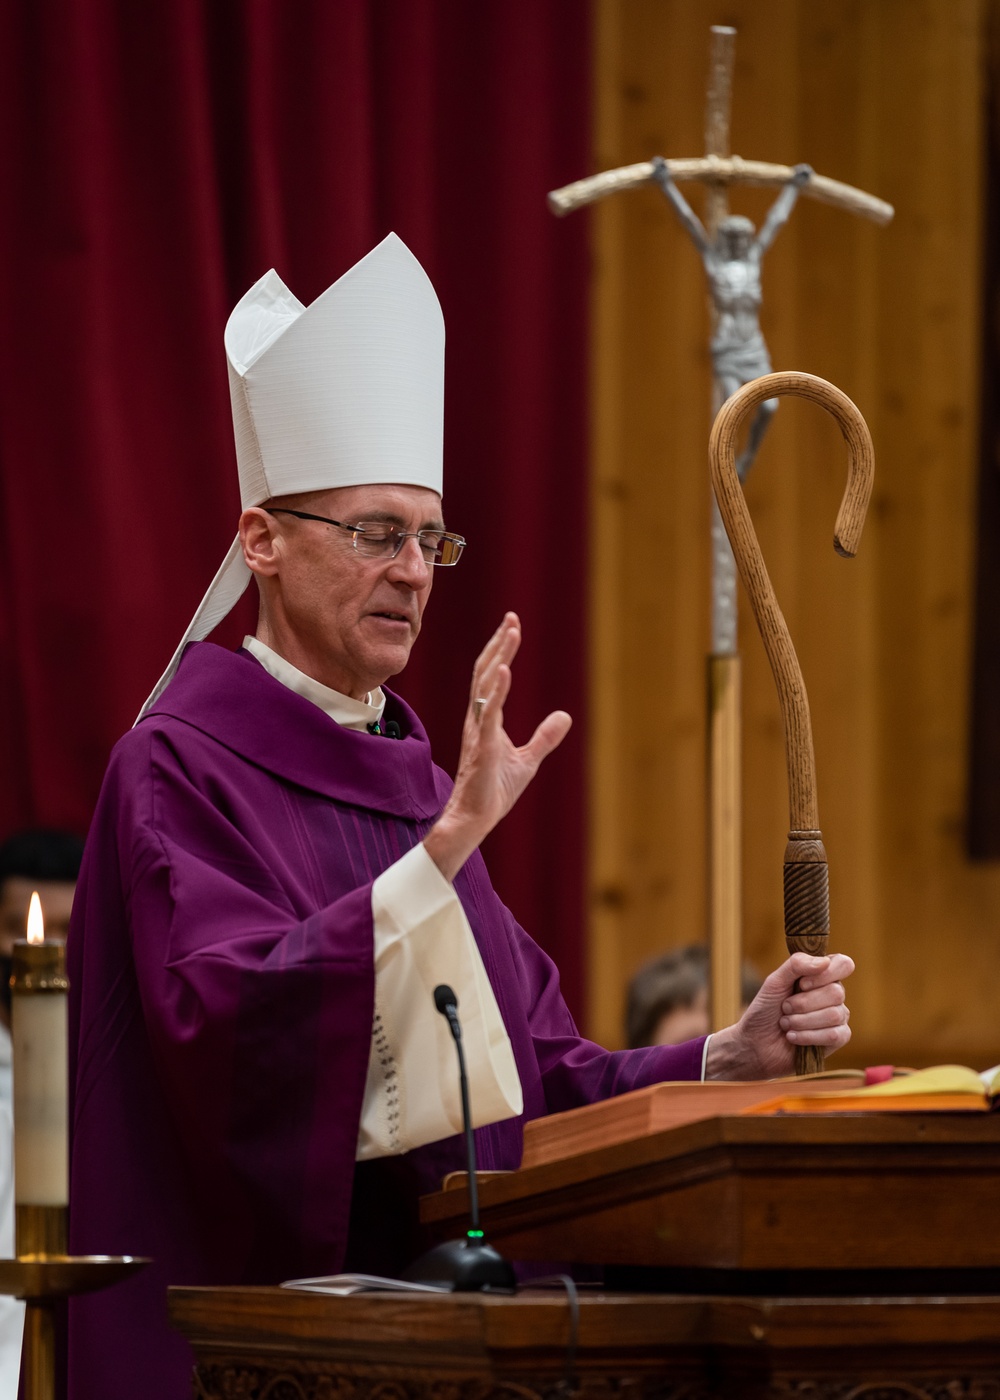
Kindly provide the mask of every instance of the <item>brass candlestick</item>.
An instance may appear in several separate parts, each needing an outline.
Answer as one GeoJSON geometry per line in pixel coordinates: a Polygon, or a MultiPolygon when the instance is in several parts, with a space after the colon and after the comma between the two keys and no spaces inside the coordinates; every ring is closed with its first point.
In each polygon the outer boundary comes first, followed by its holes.
{"type": "MultiPolygon", "coordinates": [[[[14,1003],[15,1051],[15,1183],[25,1194],[56,1195],[56,1202],[15,1202],[16,1259],[0,1259],[0,1293],[20,1298],[26,1302],[22,1356],[23,1400],[55,1400],[55,1343],[54,1304],[60,1299],[105,1288],[143,1267],[149,1260],[128,1256],[72,1256],[68,1255],[65,1129],[52,1135],[47,1109],[65,1099],[65,1070],[61,1055],[39,1067],[40,1055],[22,1053],[22,1084],[18,1085],[18,1030],[28,1032],[27,1022],[18,1023],[18,1010],[29,998],[62,996],[68,991],[64,944],[55,941],[18,942],[14,946],[10,981],[14,1003]],[[18,1137],[18,1110],[22,1112],[21,1133],[18,1137]]],[[[65,1039],[65,1019],[55,1033],[65,1039]]],[[[43,1033],[54,1029],[46,1024],[43,1033]]]]}
{"type": "Polygon", "coordinates": [[[0,1260],[0,1293],[20,1298],[26,1302],[22,1352],[23,1400],[55,1400],[55,1343],[54,1304],[60,1299],[105,1288],[142,1268],[149,1260],[128,1256],[69,1256],[66,1252],[67,1209],[61,1206],[18,1207],[16,1213],[18,1258],[0,1260]]]}

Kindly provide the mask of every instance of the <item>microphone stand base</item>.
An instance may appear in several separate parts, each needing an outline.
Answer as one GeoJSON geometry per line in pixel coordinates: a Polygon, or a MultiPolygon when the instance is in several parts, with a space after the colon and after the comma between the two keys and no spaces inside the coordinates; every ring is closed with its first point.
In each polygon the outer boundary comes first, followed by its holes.
{"type": "Polygon", "coordinates": [[[462,1240],[451,1240],[435,1246],[403,1271],[402,1278],[408,1282],[439,1285],[451,1291],[463,1292],[515,1293],[518,1282],[511,1264],[490,1245],[462,1240]]]}

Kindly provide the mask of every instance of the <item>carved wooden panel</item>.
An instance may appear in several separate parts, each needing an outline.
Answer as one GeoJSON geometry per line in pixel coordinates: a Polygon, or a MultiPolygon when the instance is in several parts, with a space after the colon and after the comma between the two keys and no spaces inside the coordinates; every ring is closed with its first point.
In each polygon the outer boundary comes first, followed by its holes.
{"type": "Polygon", "coordinates": [[[710,1400],[712,1393],[703,1383],[676,1382],[657,1376],[588,1376],[571,1384],[565,1376],[540,1379],[482,1379],[444,1380],[427,1376],[404,1379],[365,1375],[333,1374],[328,1368],[297,1365],[294,1372],[278,1367],[250,1367],[225,1363],[201,1365],[195,1369],[195,1400],[570,1400],[570,1396],[580,1400],[710,1400]]]}
{"type": "Polygon", "coordinates": [[[578,1377],[572,1386],[565,1377],[445,1380],[426,1376],[404,1379],[368,1374],[349,1375],[299,1363],[293,1371],[277,1367],[236,1365],[225,1362],[198,1366],[195,1372],[195,1400],[702,1400],[751,1394],[765,1400],[1000,1400],[1000,1375],[927,1377],[909,1374],[866,1380],[847,1374],[750,1381],[745,1375],[718,1375],[716,1382],[672,1380],[659,1375],[594,1375],[578,1377]]]}
{"type": "Polygon", "coordinates": [[[841,1376],[786,1381],[772,1384],[768,1391],[769,1400],[1000,1400],[1000,1379],[995,1376],[943,1378],[898,1377],[858,1382],[858,1378],[841,1376]]]}
{"type": "Polygon", "coordinates": [[[894,1296],[771,1296],[580,1292],[576,1351],[568,1352],[572,1330],[564,1299],[542,1291],[514,1296],[373,1294],[342,1298],[265,1288],[171,1289],[171,1318],[194,1347],[194,1400],[1000,1400],[1000,1296],[951,1294],[942,1285],[920,1295],[914,1275],[911,1289],[894,1296]]]}

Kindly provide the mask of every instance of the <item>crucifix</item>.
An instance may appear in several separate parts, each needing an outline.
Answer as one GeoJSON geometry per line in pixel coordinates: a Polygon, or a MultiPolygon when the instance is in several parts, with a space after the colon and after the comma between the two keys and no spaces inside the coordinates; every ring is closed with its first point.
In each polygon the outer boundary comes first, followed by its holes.
{"type": "MultiPolygon", "coordinates": [[[[808,165],[788,166],[745,160],[731,153],[729,132],[736,31],[729,26],[712,26],[703,158],[666,159],[659,158],[599,173],[549,193],[549,207],[559,216],[618,192],[651,183],[659,187],[700,253],[708,281],[712,312],[713,416],[744,384],[772,371],[759,320],[762,258],[802,195],[886,225],[893,217],[893,206],[867,193],[814,173],[808,165]],[[742,185],[780,189],[758,232],[747,218],[729,213],[728,189],[742,185]],[[693,181],[707,186],[703,223],[678,189],[680,183],[693,181]]],[[[736,566],[717,503],[713,497],[711,532],[712,582],[712,632],[708,668],[709,937],[711,961],[711,1014],[714,1029],[734,1023],[740,1016],[741,924],[741,668],[737,636],[736,566]]],[[[777,404],[776,399],[759,403],[737,463],[739,478],[744,479],[777,404]]]]}

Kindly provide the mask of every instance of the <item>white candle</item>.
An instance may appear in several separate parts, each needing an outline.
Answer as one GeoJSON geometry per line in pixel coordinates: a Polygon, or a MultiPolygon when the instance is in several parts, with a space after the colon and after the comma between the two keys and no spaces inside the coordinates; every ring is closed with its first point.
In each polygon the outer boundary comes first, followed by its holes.
{"type": "Polygon", "coordinates": [[[38,893],[34,893],[29,911],[27,939],[14,942],[12,965],[12,1036],[13,1062],[15,1205],[67,1206],[68,1202],[68,1073],[67,990],[64,943],[45,938],[38,893]]]}

